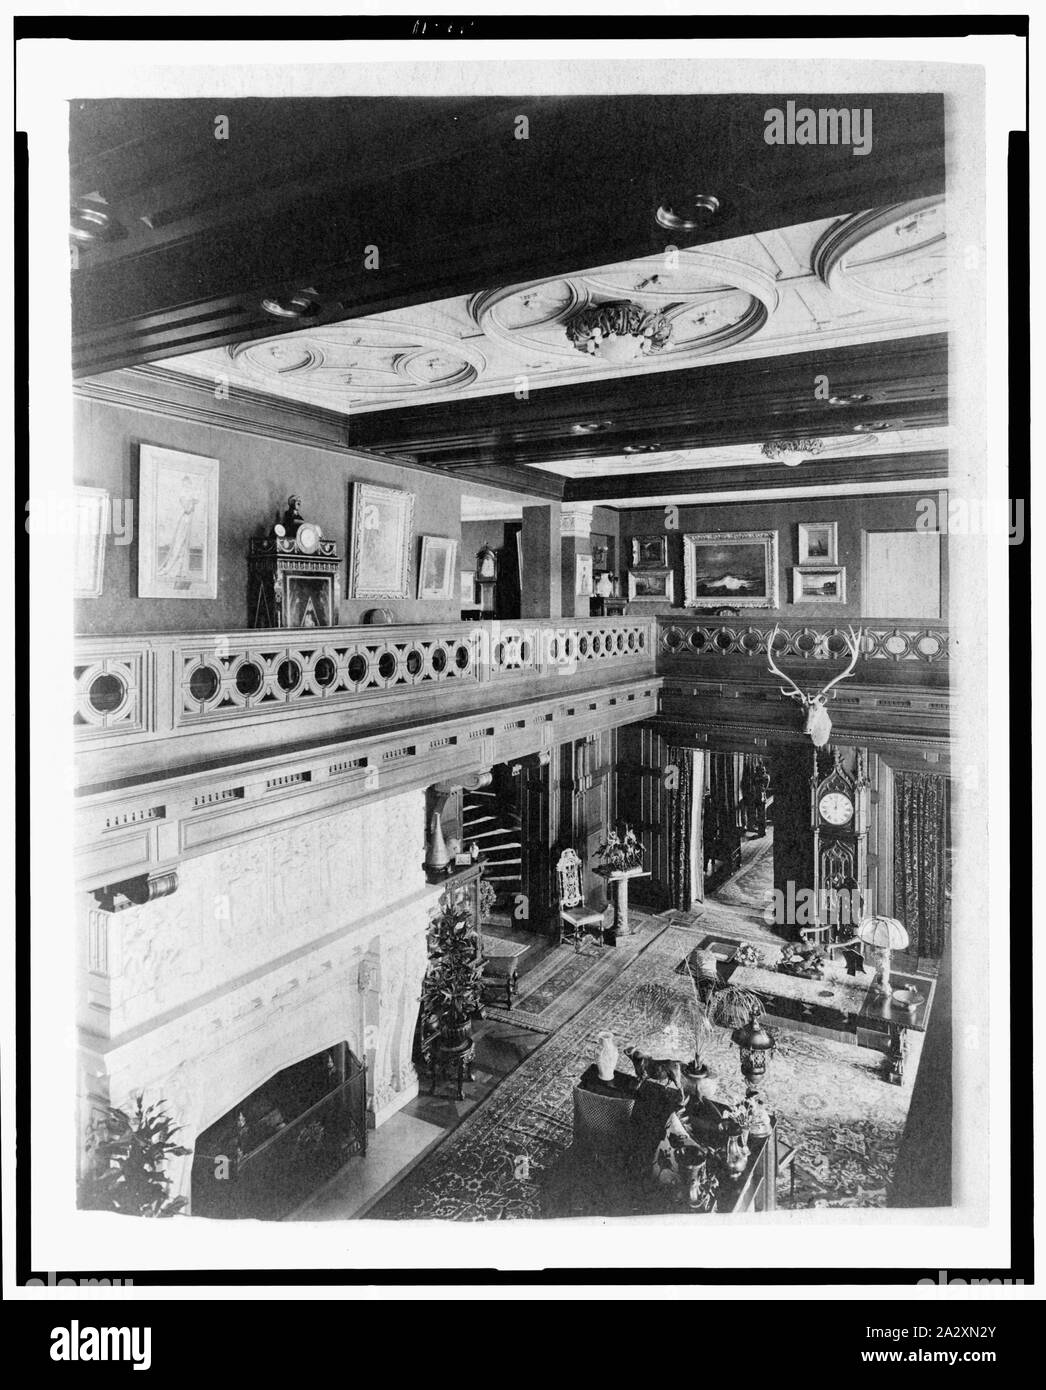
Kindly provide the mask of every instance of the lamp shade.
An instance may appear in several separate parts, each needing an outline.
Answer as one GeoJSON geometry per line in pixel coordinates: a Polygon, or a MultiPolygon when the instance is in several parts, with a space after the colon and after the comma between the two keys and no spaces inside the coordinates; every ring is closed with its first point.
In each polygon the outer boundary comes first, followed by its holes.
{"type": "Polygon", "coordinates": [[[909,935],[900,920],[880,915],[871,915],[861,919],[856,928],[857,937],[864,943],[877,949],[902,950],[909,945],[909,935]]]}

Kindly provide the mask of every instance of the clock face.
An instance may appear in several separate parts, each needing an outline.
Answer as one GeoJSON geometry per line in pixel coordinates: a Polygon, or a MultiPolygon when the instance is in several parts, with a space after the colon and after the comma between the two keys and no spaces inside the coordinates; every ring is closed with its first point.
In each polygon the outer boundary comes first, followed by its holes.
{"type": "Polygon", "coordinates": [[[320,528],[313,523],[305,522],[300,525],[297,531],[295,539],[298,548],[302,553],[311,554],[319,547],[321,536],[320,528]]]}
{"type": "Polygon", "coordinates": [[[821,818],[829,824],[838,826],[846,824],[852,819],[854,811],[853,803],[847,795],[841,792],[832,792],[822,796],[818,807],[821,818]]]}

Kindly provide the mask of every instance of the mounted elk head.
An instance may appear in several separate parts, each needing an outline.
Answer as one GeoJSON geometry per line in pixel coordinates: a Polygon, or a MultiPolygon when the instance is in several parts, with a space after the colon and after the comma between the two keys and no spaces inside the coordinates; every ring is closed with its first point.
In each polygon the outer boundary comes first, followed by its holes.
{"type": "Polygon", "coordinates": [[[776,625],[767,646],[769,669],[781,679],[788,682],[788,686],[781,686],[781,693],[799,701],[804,709],[806,717],[803,732],[810,736],[815,747],[819,748],[828,744],[833,724],[825,707],[829,694],[838,683],[852,675],[859,655],[863,629],[856,632],[850,627],[848,644],[850,659],[847,668],[817,692],[803,692],[776,664],[773,657],[773,646],[780,627],[776,625]]]}

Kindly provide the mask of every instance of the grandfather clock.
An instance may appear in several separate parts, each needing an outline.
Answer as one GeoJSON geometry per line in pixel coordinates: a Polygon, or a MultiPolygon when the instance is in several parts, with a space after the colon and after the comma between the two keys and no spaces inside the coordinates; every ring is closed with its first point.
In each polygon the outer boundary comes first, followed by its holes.
{"type": "Polygon", "coordinates": [[[836,928],[843,924],[849,937],[855,924],[848,909],[865,891],[867,879],[867,844],[870,816],[870,785],[865,771],[863,750],[856,750],[855,772],[852,777],[843,767],[841,754],[837,748],[833,755],[833,765],[827,776],[820,776],[814,750],[814,772],[811,778],[811,813],[813,858],[814,924],[806,932],[820,941],[830,939],[836,928]],[[847,905],[839,897],[847,894],[847,905]]]}

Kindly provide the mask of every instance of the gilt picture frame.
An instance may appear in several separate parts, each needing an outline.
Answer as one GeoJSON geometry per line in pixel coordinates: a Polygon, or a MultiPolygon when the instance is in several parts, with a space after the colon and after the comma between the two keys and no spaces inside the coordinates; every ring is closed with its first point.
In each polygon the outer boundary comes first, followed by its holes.
{"type": "Polygon", "coordinates": [[[631,568],[635,570],[652,569],[657,570],[666,569],[668,564],[667,549],[667,534],[649,534],[631,537],[631,568]]]}
{"type": "Polygon", "coordinates": [[[93,487],[74,487],[75,522],[73,568],[73,594],[75,598],[100,597],[104,589],[104,569],[106,538],[109,528],[110,497],[107,490],[93,487]]]}
{"type": "Polygon", "coordinates": [[[422,600],[437,600],[452,599],[454,595],[458,544],[456,540],[447,537],[421,536],[420,541],[420,555],[418,573],[418,598],[422,600]]]}
{"type": "Polygon", "coordinates": [[[215,599],[217,595],[219,460],[143,443],[139,447],[138,598],[215,599]]]}
{"type": "Polygon", "coordinates": [[[628,602],[670,604],[674,603],[674,573],[667,569],[658,570],[643,569],[636,571],[628,571],[628,602]]]}
{"type": "Polygon", "coordinates": [[[797,561],[800,566],[813,565],[835,565],[838,561],[838,522],[814,522],[812,523],[798,523],[798,532],[797,561]]]}
{"type": "Polygon", "coordinates": [[[846,567],[835,565],[816,565],[793,569],[792,602],[842,603],[846,603],[846,567]]]}
{"type": "Polygon", "coordinates": [[[778,556],[778,531],[770,529],[732,532],[691,533],[683,535],[684,570],[684,603],[686,607],[702,610],[717,610],[725,606],[741,609],[776,609],[779,605],[778,556]]]}
{"type": "Polygon", "coordinates": [[[357,599],[408,598],[410,593],[411,546],[415,498],[414,494],[405,490],[379,486],[368,482],[358,481],[350,484],[350,537],[348,597],[357,599]]]}

